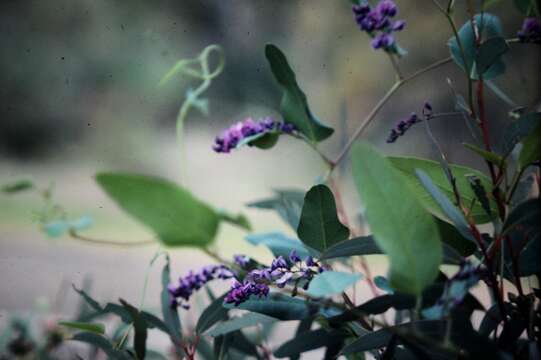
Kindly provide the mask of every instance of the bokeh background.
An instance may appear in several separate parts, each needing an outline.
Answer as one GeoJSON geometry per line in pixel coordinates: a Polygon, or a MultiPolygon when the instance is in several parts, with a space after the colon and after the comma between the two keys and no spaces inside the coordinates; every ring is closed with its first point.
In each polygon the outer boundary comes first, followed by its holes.
{"type": "MultiPolygon", "coordinates": [[[[244,212],[251,220],[256,232],[280,230],[290,232],[275,215],[245,208],[245,203],[270,195],[273,188],[309,188],[323,172],[323,166],[308,147],[284,136],[271,152],[248,148],[226,155],[213,153],[211,146],[215,135],[231,123],[247,116],[277,115],[280,93],[264,57],[264,43],[272,42],[284,49],[315,114],[338,129],[336,135],[322,144],[323,152],[336,157],[342,144],[394,81],[393,69],[384,54],[371,50],[368,38],[357,29],[347,1],[181,0],[142,1],[94,0],[29,1],[2,1],[0,5],[0,83],[0,184],[30,176],[41,188],[54,184],[54,197],[74,217],[89,213],[96,221],[87,235],[119,241],[134,241],[148,238],[152,235],[122,213],[98,188],[92,177],[101,170],[121,170],[165,177],[184,184],[199,197],[219,208],[244,212]],[[159,79],[181,58],[193,58],[208,44],[219,44],[225,49],[226,67],[205,95],[210,105],[209,117],[192,110],[187,121],[182,155],[175,137],[175,116],[188,88],[198,85],[180,76],[158,88],[159,79]]],[[[36,224],[35,212],[41,205],[39,198],[31,193],[15,196],[0,195],[0,321],[6,314],[45,310],[67,317],[79,303],[69,284],[81,285],[85,278],[91,279],[93,296],[105,300],[122,297],[136,303],[140,296],[144,275],[157,246],[125,249],[91,245],[67,238],[47,239],[36,224]]],[[[451,79],[457,92],[464,93],[463,73],[452,63],[403,87],[362,136],[388,154],[435,157],[422,127],[414,128],[395,144],[385,144],[389,129],[400,119],[430,101],[437,112],[454,111],[454,101],[447,79],[451,79]]],[[[446,43],[451,33],[445,20],[429,0],[400,0],[400,17],[409,23],[397,39],[409,54],[400,61],[401,70],[407,74],[449,55],[446,43]]],[[[508,72],[494,82],[519,106],[537,107],[541,90],[539,47],[515,44],[506,58],[508,72]]],[[[450,161],[483,169],[483,165],[458,144],[472,141],[462,118],[440,118],[431,125],[450,161]]],[[[244,243],[242,231],[224,225],[215,246],[226,256],[242,252],[264,257],[269,255],[244,243]]],[[[196,249],[171,249],[174,275],[212,261],[196,249]]],[[[506,37],[514,37],[523,19],[510,1],[498,1],[488,10],[501,17],[506,37]]],[[[497,137],[511,107],[489,91],[491,134],[497,137]]],[[[149,308],[158,304],[160,264],[151,270],[147,302],[149,308]]],[[[348,208],[354,214],[359,211],[356,196],[347,180],[347,165],[340,178],[348,208]]],[[[467,18],[462,2],[457,2],[457,20],[461,25],[467,18]]]]}

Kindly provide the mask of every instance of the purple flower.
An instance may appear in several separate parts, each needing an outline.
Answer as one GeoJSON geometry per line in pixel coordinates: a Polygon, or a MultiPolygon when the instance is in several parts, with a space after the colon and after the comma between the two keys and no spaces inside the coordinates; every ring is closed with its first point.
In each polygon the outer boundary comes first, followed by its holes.
{"type": "Polygon", "coordinates": [[[246,268],[250,262],[250,258],[248,256],[244,255],[234,255],[233,259],[234,259],[235,264],[236,264],[242,268],[246,268]]]}
{"type": "Polygon", "coordinates": [[[296,263],[301,261],[301,260],[296,251],[297,250],[293,250],[290,252],[289,259],[292,263],[296,263]]]}
{"type": "Polygon", "coordinates": [[[529,17],[524,20],[521,30],[517,33],[518,37],[521,42],[530,42],[538,44],[541,44],[541,20],[533,17],[529,17]]]}
{"type": "Polygon", "coordinates": [[[202,268],[199,272],[195,273],[191,271],[186,275],[178,280],[178,284],[168,284],[167,289],[171,297],[171,306],[177,306],[179,305],[186,309],[189,308],[188,302],[192,294],[201,288],[208,282],[214,279],[229,279],[234,277],[235,275],[229,268],[224,265],[210,265],[202,268]]]}
{"type": "Polygon", "coordinates": [[[283,256],[279,256],[273,260],[271,266],[271,270],[274,270],[282,268],[290,270],[289,269],[289,265],[285,259],[284,260],[283,256]]]}
{"type": "Polygon", "coordinates": [[[213,150],[219,153],[228,153],[233,149],[235,149],[240,142],[245,139],[256,135],[273,132],[289,134],[294,133],[297,129],[293,124],[274,120],[272,117],[267,117],[256,121],[251,118],[246,118],[243,122],[238,122],[222,132],[222,134],[216,137],[215,142],[213,146],[213,150]]]}
{"type": "Polygon", "coordinates": [[[287,283],[293,277],[293,273],[291,272],[285,272],[280,278],[275,281],[275,282],[278,287],[283,288],[287,283]]]}
{"type": "MultiPolygon", "coordinates": [[[[416,113],[411,113],[409,117],[405,119],[399,121],[395,126],[390,132],[388,137],[386,141],[388,143],[394,143],[399,137],[404,135],[407,131],[407,130],[420,121],[416,113]]],[[[425,107],[423,109],[423,114],[428,110],[427,105],[430,106],[430,110],[431,112],[431,107],[429,103],[425,103],[425,107]]]]}
{"type": "Polygon", "coordinates": [[[396,4],[391,0],[381,0],[373,9],[368,2],[363,1],[359,4],[352,7],[352,10],[355,16],[355,20],[361,30],[369,34],[373,39],[371,44],[374,49],[382,49],[387,52],[398,53],[398,49],[391,33],[401,31],[405,28],[405,20],[392,21],[391,19],[397,15],[398,11],[396,4]]]}

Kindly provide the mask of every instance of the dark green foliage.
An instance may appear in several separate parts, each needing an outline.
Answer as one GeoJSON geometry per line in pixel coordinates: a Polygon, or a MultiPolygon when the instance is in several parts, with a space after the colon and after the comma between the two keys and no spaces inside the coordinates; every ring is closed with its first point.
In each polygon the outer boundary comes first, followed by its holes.
{"type": "Polygon", "coordinates": [[[280,107],[283,118],[287,121],[295,125],[310,141],[315,142],[321,141],[331,136],[334,131],[333,129],[324,124],[313,115],[308,106],[306,96],[297,83],[295,74],[289,65],[285,56],[279,48],[272,44],[268,44],[265,49],[265,54],[275,78],[284,91],[280,107]]]}
{"type": "Polygon", "coordinates": [[[335,200],[333,195],[329,188],[324,185],[316,185],[307,192],[305,197],[299,224],[297,231],[299,237],[304,243],[310,247],[320,251],[324,251],[331,246],[349,237],[349,229],[340,222],[337,215],[335,200]]]}

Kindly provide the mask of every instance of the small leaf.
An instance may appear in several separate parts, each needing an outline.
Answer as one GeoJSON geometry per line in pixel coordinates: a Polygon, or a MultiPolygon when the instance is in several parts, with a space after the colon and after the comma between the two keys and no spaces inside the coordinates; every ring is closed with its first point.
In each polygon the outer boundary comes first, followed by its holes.
{"type": "Polygon", "coordinates": [[[322,297],[329,296],[343,292],[346,289],[353,285],[362,278],[362,274],[355,274],[333,271],[325,271],[325,272],[315,275],[311,281],[307,292],[310,296],[317,297],[322,297]]]}
{"type": "Polygon", "coordinates": [[[442,193],[438,187],[432,182],[432,180],[423,170],[417,169],[416,172],[417,176],[423,185],[440,207],[443,212],[453,223],[455,227],[462,236],[473,243],[477,243],[470,232],[469,225],[464,216],[457,207],[453,205],[446,195],[442,193]]]}
{"type": "Polygon", "coordinates": [[[70,228],[70,224],[68,222],[61,220],[56,220],[58,221],[53,221],[45,224],[43,225],[43,229],[48,237],[52,238],[56,238],[61,236],[68,232],[70,228]]]}
{"type": "Polygon", "coordinates": [[[278,358],[282,358],[294,356],[304,352],[314,350],[322,347],[326,347],[340,342],[344,339],[345,335],[344,333],[337,330],[331,331],[324,329],[316,329],[318,330],[307,331],[300,334],[283,344],[274,352],[274,356],[278,358]]]}
{"type": "Polygon", "coordinates": [[[274,190],[275,196],[270,198],[265,199],[247,204],[247,206],[262,209],[268,209],[276,211],[280,217],[296,231],[300,220],[300,216],[304,200],[305,193],[303,191],[290,189],[277,189],[279,190],[274,190]]]}
{"type": "Polygon", "coordinates": [[[395,292],[393,288],[390,285],[390,284],[386,278],[382,276],[376,276],[373,281],[374,281],[375,286],[384,291],[390,294],[392,294],[395,292]]]}
{"type": "Polygon", "coordinates": [[[103,310],[102,306],[95,300],[91,297],[83,290],[79,289],[73,284],[72,283],[72,287],[83,299],[92,309],[98,312],[102,312],[103,310]]]}
{"type": "Polygon", "coordinates": [[[13,194],[29,190],[34,188],[34,185],[32,181],[27,179],[22,179],[16,181],[5,184],[0,187],[0,191],[9,194],[13,194]]]}
{"type": "Polygon", "coordinates": [[[115,350],[113,346],[109,340],[102,336],[91,332],[83,332],[74,335],[70,340],[83,342],[89,344],[98,348],[102,350],[109,358],[117,360],[127,360],[132,359],[126,353],[119,351],[115,350]]]}
{"type": "Polygon", "coordinates": [[[76,321],[61,321],[57,324],[73,329],[87,331],[98,334],[102,335],[105,334],[105,327],[103,324],[99,323],[78,322],[76,321]]]}
{"type": "Polygon", "coordinates": [[[339,242],[326,249],[324,253],[322,254],[321,259],[324,260],[342,257],[358,256],[365,255],[381,254],[383,253],[374,240],[373,236],[363,236],[339,242]]]}
{"type": "Polygon", "coordinates": [[[313,115],[310,110],[307,101],[306,96],[297,83],[295,74],[289,65],[285,56],[279,48],[271,44],[267,44],[265,50],[265,54],[271,68],[273,75],[284,91],[280,107],[282,115],[285,121],[294,124],[307,138],[313,142],[321,141],[331,136],[334,131],[332,128],[324,124],[313,115]]]}
{"type": "Polygon", "coordinates": [[[86,215],[71,221],[69,223],[70,230],[80,231],[83,230],[87,229],[93,225],[94,221],[92,217],[87,215],[86,215]]]}
{"type": "Polygon", "coordinates": [[[219,219],[215,211],[195,198],[186,190],[172,183],[162,179],[138,175],[110,173],[103,173],[96,176],[97,182],[118,205],[129,214],[155,232],[163,243],[170,246],[206,246],[214,240],[218,227],[219,219]]]}
{"type": "Polygon", "coordinates": [[[290,238],[281,233],[275,232],[270,233],[258,234],[250,234],[245,237],[246,240],[253,245],[264,245],[272,252],[275,257],[282,256],[286,258],[288,257],[292,250],[295,250],[300,257],[304,258],[311,255],[311,251],[307,249],[305,245],[298,240],[290,238]]]}
{"type": "Polygon", "coordinates": [[[239,148],[246,145],[250,146],[254,146],[264,150],[272,148],[277,143],[280,136],[280,132],[263,132],[258,134],[244,138],[237,144],[235,148],[239,148]]]}
{"type": "Polygon", "coordinates": [[[225,298],[227,294],[225,294],[220,297],[214,300],[201,314],[197,323],[196,327],[196,331],[199,335],[203,333],[219,321],[225,320],[227,319],[228,309],[223,306],[225,298]]]}
{"type": "MultiPolygon", "coordinates": [[[[406,176],[406,182],[424,206],[436,216],[445,220],[448,219],[433,198],[427,191],[416,176],[415,169],[420,169],[427,173],[439,190],[449,197],[454,197],[452,188],[443,169],[438,162],[429,160],[409,157],[389,157],[393,166],[406,176]]],[[[463,203],[469,206],[477,196],[471,188],[467,176],[473,175],[479,178],[483,186],[487,189],[492,189],[492,184],[490,179],[482,173],[474,169],[462,166],[450,164],[450,168],[456,180],[456,186],[461,196],[463,203]]],[[[474,205],[470,210],[470,214],[477,223],[484,223],[490,221],[492,218],[486,215],[485,211],[478,201],[474,205]]],[[[495,201],[491,198],[491,209],[497,209],[495,201]]],[[[494,212],[492,217],[497,217],[494,212]]]]}
{"type": "Polygon", "coordinates": [[[340,222],[337,215],[336,204],[332,193],[328,187],[324,185],[316,185],[309,190],[306,194],[297,231],[299,238],[310,247],[320,251],[324,251],[331,246],[349,237],[349,229],[340,222]]]}
{"type": "Polygon", "coordinates": [[[490,152],[482,149],[474,145],[466,143],[462,144],[468,149],[476,153],[483,158],[497,166],[501,166],[505,164],[505,159],[499,155],[493,152],[490,152]]]}
{"type": "Polygon", "coordinates": [[[277,321],[274,318],[259,314],[255,313],[247,313],[240,317],[233,318],[223,322],[217,325],[212,329],[207,334],[214,337],[224,335],[230,332],[262,324],[266,324],[271,323],[277,321]]]}
{"type": "Polygon", "coordinates": [[[541,124],[537,124],[539,125],[524,139],[523,143],[523,147],[520,153],[519,158],[519,164],[524,168],[537,161],[541,161],[541,124]]]}
{"type": "Polygon", "coordinates": [[[494,37],[487,40],[481,44],[478,50],[476,66],[477,72],[484,75],[493,65],[500,61],[502,55],[506,53],[510,49],[506,41],[503,37],[494,37]]]}
{"type": "MultiPolygon", "coordinates": [[[[477,47],[477,43],[472,24],[469,20],[459,29],[458,34],[465,54],[462,54],[456,38],[452,37],[448,42],[452,58],[464,71],[470,71],[470,77],[473,79],[478,79],[479,62],[477,47]]],[[[487,45],[482,61],[482,65],[485,69],[481,72],[484,80],[490,80],[504,73],[505,71],[505,65],[501,59],[501,55],[496,57],[490,56],[499,53],[491,48],[501,49],[499,45],[495,43],[487,45]],[[487,69],[486,65],[491,65],[487,69]]],[[[503,36],[500,20],[496,16],[486,13],[474,15],[475,23],[478,27],[481,39],[489,39],[503,36]]],[[[481,46],[488,41],[481,42],[481,46]]]]}
{"type": "Polygon", "coordinates": [[[312,314],[313,310],[310,305],[310,304],[302,300],[279,294],[273,294],[267,298],[261,298],[253,297],[247,301],[237,306],[230,304],[224,304],[224,308],[231,309],[236,308],[266,315],[283,321],[290,320],[301,320],[312,314]]]}
{"type": "Polygon", "coordinates": [[[170,260],[169,255],[166,255],[166,262],[162,270],[161,281],[162,288],[160,297],[162,314],[164,321],[167,326],[172,341],[176,348],[177,352],[181,352],[180,342],[182,338],[181,324],[177,308],[173,308],[171,305],[171,296],[168,290],[168,286],[171,282],[170,273],[170,260]]]}
{"type": "Polygon", "coordinates": [[[140,311],[125,301],[121,299],[119,301],[131,316],[134,330],[134,338],[133,342],[135,351],[138,359],[145,359],[146,352],[147,330],[147,324],[145,320],[141,315],[140,311]]]}
{"type": "Polygon", "coordinates": [[[535,112],[523,115],[517,120],[508,125],[503,131],[503,135],[499,142],[499,152],[505,157],[509,155],[517,144],[524,139],[541,124],[541,112],[535,112]]]}
{"type": "Polygon", "coordinates": [[[391,265],[389,279],[393,288],[406,293],[420,294],[424,288],[435,280],[442,260],[442,246],[438,229],[432,217],[422,206],[406,183],[406,177],[394,169],[392,163],[367,144],[359,143],[353,150],[352,154],[353,166],[353,174],[356,186],[366,210],[366,217],[378,245],[389,257],[391,265]]]}

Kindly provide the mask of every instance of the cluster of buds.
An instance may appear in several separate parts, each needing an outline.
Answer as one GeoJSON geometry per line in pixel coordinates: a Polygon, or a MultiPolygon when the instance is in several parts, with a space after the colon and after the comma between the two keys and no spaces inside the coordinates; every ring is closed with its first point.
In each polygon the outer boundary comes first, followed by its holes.
{"type": "Polygon", "coordinates": [[[533,17],[529,17],[524,20],[521,30],[517,33],[518,37],[521,42],[529,42],[539,44],[541,44],[541,20],[533,17]]]}
{"type": "MultiPolygon", "coordinates": [[[[248,118],[231,126],[222,132],[222,134],[216,137],[215,142],[213,146],[213,150],[219,153],[228,153],[233,149],[235,149],[243,140],[257,135],[269,133],[278,133],[291,134],[296,131],[296,127],[293,124],[280,121],[277,121],[270,117],[266,117],[255,121],[251,118],[248,118]]],[[[248,141],[247,145],[251,145],[248,141]]]]}
{"type": "Polygon", "coordinates": [[[294,249],[290,254],[287,260],[282,256],[279,256],[274,259],[270,267],[255,269],[249,272],[241,283],[238,279],[234,280],[230,290],[225,299],[225,303],[232,303],[236,306],[247,300],[252,296],[265,297],[269,294],[269,285],[273,284],[280,288],[282,288],[289,284],[294,286],[294,294],[299,285],[306,290],[310,282],[315,275],[324,271],[324,267],[318,262],[310,256],[306,257],[303,262],[294,249]]]}
{"type": "Polygon", "coordinates": [[[189,309],[189,300],[192,294],[210,281],[216,279],[221,279],[223,280],[233,278],[236,274],[225,265],[211,265],[203,267],[199,272],[190,271],[186,276],[180,278],[177,285],[173,284],[168,284],[168,290],[171,297],[171,306],[173,307],[180,306],[186,309],[189,309]]]}
{"type": "MultiPolygon", "coordinates": [[[[408,117],[399,121],[391,131],[386,141],[388,143],[394,143],[399,137],[404,135],[410,127],[411,128],[415,123],[422,121],[417,115],[416,113],[411,113],[408,117]]],[[[424,120],[428,120],[433,116],[432,110],[432,106],[427,102],[425,102],[422,112],[424,120]]]]}
{"type": "Polygon", "coordinates": [[[371,7],[367,1],[361,0],[362,2],[352,7],[356,22],[361,30],[369,34],[373,39],[371,44],[374,49],[383,49],[389,52],[396,52],[395,40],[392,33],[403,30],[405,26],[405,20],[399,20],[393,21],[392,19],[397,15],[398,11],[396,4],[391,0],[381,0],[375,7],[371,7]]]}

